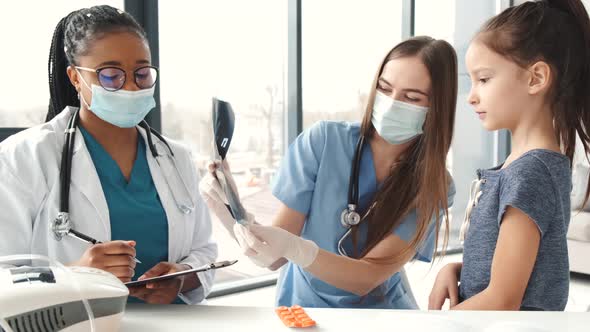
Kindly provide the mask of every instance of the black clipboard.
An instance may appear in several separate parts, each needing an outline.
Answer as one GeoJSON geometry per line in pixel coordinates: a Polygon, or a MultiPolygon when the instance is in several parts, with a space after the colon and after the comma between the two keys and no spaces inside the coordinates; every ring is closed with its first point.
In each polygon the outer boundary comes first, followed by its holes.
{"type": "Polygon", "coordinates": [[[235,264],[238,260],[233,260],[229,261],[222,261],[209,264],[205,265],[201,267],[177,272],[155,277],[145,279],[136,281],[132,281],[124,283],[128,288],[131,287],[143,286],[144,285],[151,282],[157,282],[172,279],[181,276],[195,273],[200,272],[227,267],[235,264]]]}

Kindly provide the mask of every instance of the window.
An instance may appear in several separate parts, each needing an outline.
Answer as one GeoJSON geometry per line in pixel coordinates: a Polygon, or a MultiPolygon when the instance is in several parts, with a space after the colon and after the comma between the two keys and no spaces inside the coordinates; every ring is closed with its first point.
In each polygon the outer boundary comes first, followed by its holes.
{"type": "Polygon", "coordinates": [[[457,191],[451,213],[451,222],[449,242],[449,249],[461,247],[459,239],[459,232],[469,197],[468,191],[471,182],[476,176],[475,169],[492,167],[498,160],[503,161],[504,157],[496,155],[492,151],[497,151],[498,133],[487,132],[474,114],[472,107],[467,103],[466,99],[471,87],[470,79],[465,69],[465,53],[471,39],[476,32],[485,21],[503,8],[497,7],[497,3],[493,1],[482,2],[465,0],[451,0],[447,1],[427,0],[415,0],[415,35],[428,35],[438,39],[444,39],[455,47],[458,56],[459,86],[453,144],[450,151],[447,164],[454,179],[457,191]]]}
{"type": "MultiPolygon", "coordinates": [[[[231,103],[236,115],[236,126],[228,157],[243,202],[247,210],[254,215],[259,223],[270,224],[278,209],[279,203],[270,193],[270,183],[284,153],[283,148],[286,78],[287,14],[286,1],[269,0],[239,1],[222,0],[211,2],[187,2],[159,1],[159,14],[162,122],[163,134],[181,140],[192,149],[197,168],[203,173],[212,156],[212,132],[211,113],[212,97],[218,97],[231,103]]],[[[236,280],[270,273],[265,269],[260,269],[246,259],[241,259],[234,267],[218,271],[216,283],[236,280]]],[[[219,259],[232,259],[242,256],[241,250],[219,222],[213,220],[214,236],[219,245],[220,252],[219,259]]]]}
{"type": "Polygon", "coordinates": [[[415,0],[415,35],[426,35],[438,39],[442,39],[452,44],[455,32],[456,18],[455,19],[456,7],[455,0],[438,1],[428,0],[415,0]]]}
{"type": "Polygon", "coordinates": [[[124,8],[124,0],[79,0],[75,1],[58,0],[49,2],[26,1],[12,1],[8,5],[4,4],[0,14],[0,41],[3,51],[1,57],[3,65],[3,78],[0,82],[0,127],[30,127],[44,122],[49,103],[48,64],[49,50],[54,30],[60,19],[74,10],[95,5],[106,4],[119,8],[124,8]]]}
{"type": "Polygon", "coordinates": [[[383,58],[390,49],[402,40],[402,1],[379,0],[367,2],[354,1],[350,2],[331,0],[323,1],[302,1],[302,88],[304,129],[318,121],[331,119],[351,121],[361,121],[369,91],[376,71],[383,58]]]}

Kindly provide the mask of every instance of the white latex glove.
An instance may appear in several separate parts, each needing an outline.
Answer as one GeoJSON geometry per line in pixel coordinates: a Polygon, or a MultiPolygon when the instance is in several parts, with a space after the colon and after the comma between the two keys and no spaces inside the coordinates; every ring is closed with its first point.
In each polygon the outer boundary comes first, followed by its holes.
{"type": "Polygon", "coordinates": [[[263,268],[268,268],[273,271],[277,269],[286,263],[283,258],[275,253],[259,253],[253,250],[248,243],[252,241],[258,241],[248,230],[248,228],[238,223],[234,223],[233,232],[237,241],[245,256],[246,256],[256,265],[263,268]],[[249,241],[248,238],[252,238],[249,241]]]}
{"type": "MultiPolygon", "coordinates": [[[[212,162],[208,167],[208,173],[204,176],[199,185],[199,190],[203,199],[210,210],[220,221],[228,233],[235,239],[242,249],[244,254],[250,258],[255,265],[275,271],[286,262],[281,256],[274,255],[264,256],[256,256],[254,252],[249,249],[244,239],[244,235],[235,233],[234,225],[239,225],[232,216],[227,207],[228,201],[225,194],[222,189],[220,184],[214,174],[216,165],[212,162]]],[[[254,216],[246,211],[247,219],[249,225],[258,225],[254,216]]],[[[226,179],[229,185],[236,189],[234,178],[229,176],[226,179]]]]}
{"type": "MultiPolygon", "coordinates": [[[[203,199],[210,210],[220,221],[229,234],[236,239],[233,229],[233,227],[236,222],[227,207],[228,201],[226,196],[222,189],[220,184],[214,173],[216,165],[212,162],[208,167],[208,173],[203,178],[199,184],[199,190],[203,199]]],[[[247,219],[249,224],[256,223],[254,216],[246,211],[247,219]]],[[[236,189],[235,181],[230,175],[226,179],[229,185],[236,189]]]]}
{"type": "Polygon", "coordinates": [[[244,237],[237,241],[245,243],[246,247],[242,246],[246,255],[254,259],[265,260],[276,257],[283,257],[304,268],[306,268],[314,262],[318,254],[319,248],[313,241],[306,240],[283,229],[275,226],[250,225],[247,227],[237,224],[234,227],[234,233],[239,237],[244,237]]]}

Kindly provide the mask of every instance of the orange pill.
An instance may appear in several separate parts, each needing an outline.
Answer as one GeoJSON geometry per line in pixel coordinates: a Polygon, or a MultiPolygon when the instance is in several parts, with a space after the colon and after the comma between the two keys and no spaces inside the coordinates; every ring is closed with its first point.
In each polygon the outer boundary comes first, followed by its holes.
{"type": "Polygon", "coordinates": [[[315,326],[316,322],[312,320],[302,307],[298,305],[294,305],[290,307],[282,306],[275,308],[275,311],[278,317],[280,318],[284,325],[290,328],[299,328],[315,326]]]}

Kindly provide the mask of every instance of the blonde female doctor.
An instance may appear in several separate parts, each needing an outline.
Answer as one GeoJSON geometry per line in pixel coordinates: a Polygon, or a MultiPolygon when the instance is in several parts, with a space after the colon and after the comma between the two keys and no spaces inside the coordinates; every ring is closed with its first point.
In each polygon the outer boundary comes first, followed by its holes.
{"type": "MultiPolygon", "coordinates": [[[[46,255],[65,264],[99,268],[112,273],[123,281],[160,275],[203,265],[214,261],[217,256],[217,247],[211,238],[211,223],[209,213],[198,192],[199,178],[186,148],[155,133],[142,120],[155,105],[153,95],[159,69],[151,65],[150,51],[144,31],[129,14],[108,6],[97,6],[72,12],[58,23],[54,33],[50,53],[49,79],[51,102],[47,123],[26,130],[9,138],[0,145],[0,256],[27,253],[46,255]],[[74,231],[101,242],[93,245],[59,231],[63,225],[71,225],[74,231]]],[[[131,289],[130,301],[136,300],[151,303],[200,303],[210,291],[214,273],[200,273],[187,278],[182,282],[149,284],[145,287],[131,289]]]]}

